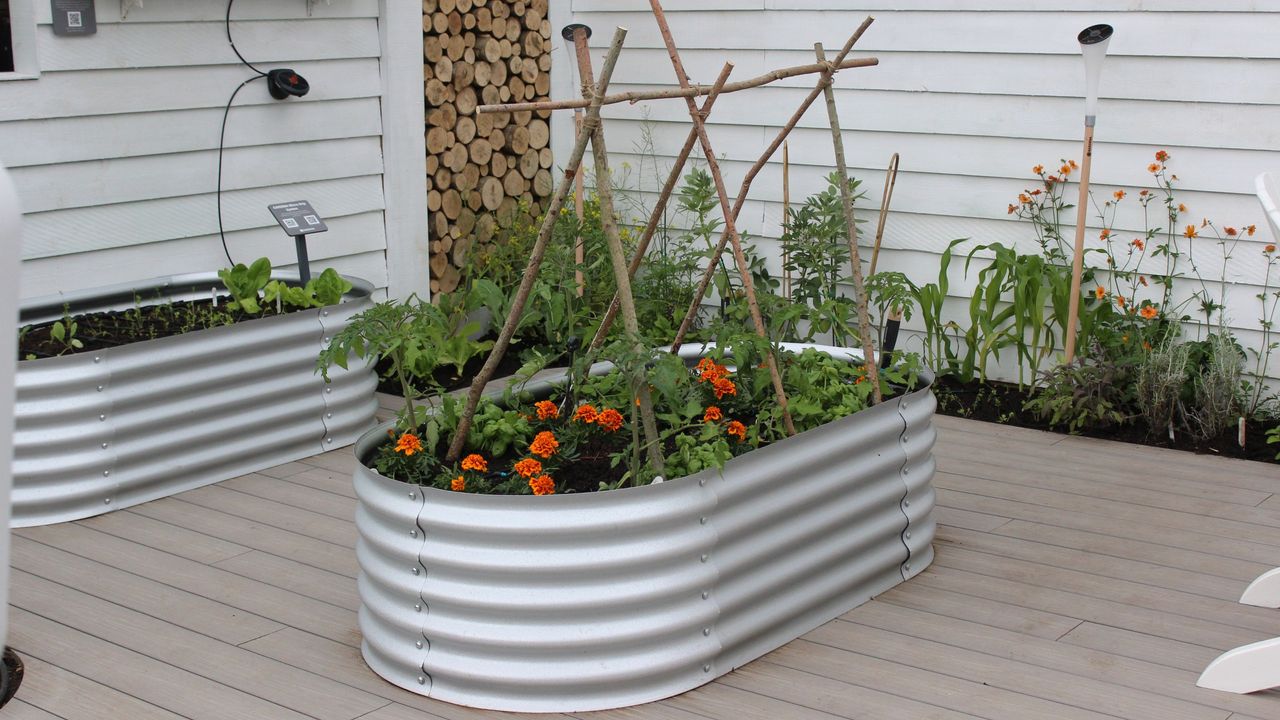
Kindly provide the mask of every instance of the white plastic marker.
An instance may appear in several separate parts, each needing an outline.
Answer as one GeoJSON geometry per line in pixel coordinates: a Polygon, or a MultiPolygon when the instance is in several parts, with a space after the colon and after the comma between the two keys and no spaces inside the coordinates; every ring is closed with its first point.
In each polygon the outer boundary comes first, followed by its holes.
{"type": "Polygon", "coordinates": [[[1064,329],[1066,334],[1065,353],[1065,362],[1070,363],[1074,358],[1077,336],[1076,328],[1079,315],[1080,290],[1083,267],[1084,243],[1093,137],[1098,105],[1098,88],[1102,64],[1113,30],[1110,25],[1100,24],[1088,27],[1079,33],[1078,37],[1085,63],[1086,72],[1085,121],[1079,197],[1077,205],[1077,224],[1074,251],[1068,322],[1064,329]]]}
{"type": "Polygon", "coordinates": [[[0,254],[0,648],[4,647],[7,636],[10,533],[9,524],[12,477],[13,421],[15,396],[16,347],[19,294],[19,264],[21,241],[21,213],[16,192],[5,168],[0,164],[0,244],[11,250],[0,254]]]}

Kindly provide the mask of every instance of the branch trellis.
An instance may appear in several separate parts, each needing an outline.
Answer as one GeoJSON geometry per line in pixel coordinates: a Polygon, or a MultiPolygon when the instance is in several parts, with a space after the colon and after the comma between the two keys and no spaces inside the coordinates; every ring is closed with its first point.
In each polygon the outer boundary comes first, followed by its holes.
{"type": "MultiPolygon", "coordinates": [[[[782,68],[744,81],[727,83],[734,64],[727,62],[712,86],[695,85],[688,78],[659,0],[649,0],[680,88],[606,94],[628,30],[617,27],[598,76],[594,78],[584,28],[575,29],[573,37],[581,83],[582,99],[477,106],[477,114],[537,110],[586,109],[562,176],[553,194],[509,311],[488,358],[474,379],[444,462],[454,464],[459,458],[484,389],[493,376],[511,342],[545,254],[557,218],[574,183],[590,141],[595,168],[602,226],[618,291],[590,345],[589,354],[597,352],[619,313],[622,317],[625,342],[637,354],[648,352],[640,335],[631,284],[695,144],[700,145],[716,189],[725,224],[672,345],[671,352],[678,351],[694,321],[725,248],[730,246],[756,334],[768,338],[736,223],[754,179],[820,94],[825,96],[850,250],[850,261],[865,368],[873,389],[873,404],[881,401],[876,359],[861,268],[841,132],[831,83],[838,70],[876,66],[877,58],[846,58],[874,19],[868,16],[831,60],[827,60],[820,44],[814,44],[817,63],[782,68]],[[632,258],[626,259],[616,220],[601,111],[606,104],[684,98],[693,124],[661,191],[632,258]],[[705,123],[719,95],[763,86],[780,79],[817,73],[815,85],[745,176],[732,207],[705,123]],[[699,108],[696,98],[707,97],[699,108]]],[[[663,461],[644,364],[631,369],[631,384],[636,396],[646,452],[654,472],[663,474],[663,461]]],[[[775,355],[765,358],[787,433],[796,434],[775,355]]]]}

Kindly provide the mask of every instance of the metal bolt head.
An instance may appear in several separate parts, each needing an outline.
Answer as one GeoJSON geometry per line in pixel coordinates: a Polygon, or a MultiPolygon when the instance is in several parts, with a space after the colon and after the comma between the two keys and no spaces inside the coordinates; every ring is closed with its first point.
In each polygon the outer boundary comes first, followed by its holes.
{"type": "Polygon", "coordinates": [[[912,537],[912,533],[909,531],[907,531],[905,532],[905,536],[908,540],[909,539],[912,537]]]}
{"type": "Polygon", "coordinates": [[[332,388],[328,388],[328,386],[325,390],[326,394],[328,394],[332,392],[332,388]]]}
{"type": "Polygon", "coordinates": [[[408,493],[408,497],[411,499],[415,499],[416,498],[416,494],[412,491],[408,493]]]}
{"type": "Polygon", "coordinates": [[[910,507],[910,501],[905,499],[903,503],[904,507],[910,507]]]}
{"type": "Polygon", "coordinates": [[[708,555],[706,554],[702,554],[700,558],[701,562],[705,563],[708,559],[708,555]]]}
{"type": "Polygon", "coordinates": [[[333,417],[332,412],[329,412],[325,414],[327,418],[331,418],[333,417]]]}
{"type": "Polygon", "coordinates": [[[699,481],[699,485],[701,486],[705,486],[706,482],[706,480],[704,479],[700,479],[699,481]]]}
{"type": "Polygon", "coordinates": [[[322,338],[322,342],[327,344],[329,342],[329,338],[327,336],[322,338]]]}
{"type": "Polygon", "coordinates": [[[425,684],[425,680],[426,680],[424,676],[418,676],[416,681],[420,684],[425,684]]]}
{"type": "Polygon", "coordinates": [[[326,443],[331,444],[332,444],[333,441],[332,437],[328,437],[330,438],[326,438],[326,443]]]}
{"type": "Polygon", "coordinates": [[[93,361],[93,362],[98,363],[101,361],[101,357],[99,356],[94,356],[93,361]]]}
{"type": "Polygon", "coordinates": [[[416,644],[416,648],[421,649],[423,648],[423,644],[422,641],[416,641],[415,646],[416,644]]]}
{"type": "Polygon", "coordinates": [[[99,417],[100,421],[105,421],[106,417],[106,415],[104,414],[100,414],[99,417]]]}
{"type": "Polygon", "coordinates": [[[702,632],[704,636],[709,636],[711,632],[711,628],[704,628],[702,632]]]}
{"type": "Polygon", "coordinates": [[[902,442],[906,445],[909,441],[909,440],[908,436],[904,434],[902,438],[902,442]]]}
{"type": "Polygon", "coordinates": [[[103,476],[105,477],[109,476],[110,472],[109,470],[104,470],[103,472],[103,476]]]}
{"type": "Polygon", "coordinates": [[[700,524],[704,524],[704,526],[707,522],[707,517],[704,516],[700,518],[700,524]]]}
{"type": "Polygon", "coordinates": [[[111,499],[109,498],[105,498],[104,500],[104,504],[109,504],[111,503],[111,499]]]}
{"type": "Polygon", "coordinates": [[[703,671],[706,672],[710,672],[712,667],[708,664],[703,666],[703,671]]]}
{"type": "Polygon", "coordinates": [[[322,311],[322,316],[326,317],[329,316],[329,311],[325,310],[326,311],[322,311]]]}
{"type": "Polygon", "coordinates": [[[413,567],[412,569],[411,567],[411,571],[414,575],[418,575],[420,571],[418,567],[413,567]]]}
{"type": "Polygon", "coordinates": [[[101,444],[101,446],[104,450],[105,449],[108,447],[108,443],[105,442],[101,444]]]}
{"type": "Polygon", "coordinates": [[[412,537],[416,537],[417,535],[416,529],[410,531],[410,536],[412,537]]]}
{"type": "Polygon", "coordinates": [[[906,466],[904,466],[901,472],[904,476],[909,474],[910,470],[910,468],[906,466]]]}
{"type": "Polygon", "coordinates": [[[414,605],[415,611],[421,612],[421,607],[422,607],[420,603],[414,605]]]}
{"type": "Polygon", "coordinates": [[[102,392],[104,390],[104,386],[103,385],[99,385],[95,388],[98,392],[102,392]]]}
{"type": "Polygon", "coordinates": [[[911,566],[910,564],[906,564],[905,563],[904,568],[906,571],[910,571],[911,570],[911,566]]]}
{"type": "Polygon", "coordinates": [[[701,595],[704,600],[709,598],[709,592],[705,591],[704,590],[701,595]]]}

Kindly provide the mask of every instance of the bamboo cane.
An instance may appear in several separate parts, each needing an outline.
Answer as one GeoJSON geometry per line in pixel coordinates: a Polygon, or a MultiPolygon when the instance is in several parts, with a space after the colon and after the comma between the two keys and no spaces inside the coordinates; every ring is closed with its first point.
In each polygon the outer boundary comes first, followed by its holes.
{"type": "Polygon", "coordinates": [[[887,173],[878,220],[876,235],[868,275],[873,276],[875,275],[888,211],[897,177],[899,164],[899,154],[895,152],[891,157],[887,173]]]}
{"type": "MultiPolygon", "coordinates": [[[[840,62],[875,19],[867,17],[856,31],[851,35],[835,61],[826,65],[814,87],[779,131],[770,145],[755,162],[745,175],[733,207],[733,217],[736,218],[744,205],[751,185],[756,176],[786,139],[789,133],[820,94],[822,89],[834,74],[840,62]]],[[[678,351],[695,318],[728,240],[728,232],[723,232],[696,290],[693,298],[673,341],[671,352],[678,351]]]]}
{"type": "MultiPolygon", "coordinates": [[[[602,231],[605,237],[615,278],[625,334],[635,353],[642,356],[647,350],[639,334],[637,314],[630,285],[630,275],[614,213],[612,185],[602,123],[596,123],[593,129],[591,142],[596,172],[596,191],[599,198],[602,231]]],[[[642,364],[633,375],[632,386],[639,403],[639,412],[649,463],[658,476],[665,474],[663,450],[660,443],[648,381],[642,364]]],[[[589,97],[593,87],[592,68],[585,29],[577,28],[574,34],[574,42],[578,58],[578,68],[584,97],[589,97]]]]}
{"type": "MultiPolygon", "coordinates": [[[[871,382],[873,404],[880,404],[882,397],[879,381],[878,365],[874,353],[874,341],[869,316],[867,299],[859,255],[852,194],[848,185],[848,176],[842,136],[832,83],[828,83],[823,89],[832,135],[836,168],[841,191],[843,216],[847,226],[848,240],[857,312],[867,378],[871,382]]],[[[821,43],[814,43],[815,54],[819,62],[825,61],[825,54],[821,43]]]]}
{"type": "MultiPolygon", "coordinates": [[[[789,178],[789,151],[788,144],[784,141],[783,146],[782,175],[782,201],[783,205],[782,232],[784,237],[788,234],[790,225],[789,178]]],[[[791,284],[792,276],[789,266],[789,249],[784,243],[782,251],[783,274],[782,281],[782,289],[783,297],[790,301],[792,296],[791,291],[791,284]]]]}
{"type": "Polygon", "coordinates": [[[1071,363],[1075,355],[1077,339],[1076,327],[1078,322],[1083,268],[1084,242],[1089,194],[1089,186],[1094,128],[1092,124],[1088,124],[1085,128],[1079,186],[1079,198],[1077,204],[1077,223],[1072,266],[1072,279],[1069,306],[1068,322],[1064,330],[1066,335],[1065,350],[1065,363],[1071,363]]]}
{"type": "MultiPolygon", "coordinates": [[[[711,87],[700,85],[692,85],[686,88],[627,92],[605,97],[602,104],[607,105],[625,102],[632,104],[643,100],[690,98],[708,95],[711,87]]],[[[721,93],[729,93],[761,86],[781,79],[825,71],[829,68],[822,64],[810,64],[779,69],[751,79],[728,84],[722,89],[721,93]]],[[[516,103],[480,105],[476,107],[475,113],[511,112],[581,108],[588,106],[587,100],[571,99],[573,100],[536,101],[516,103]]],[[[836,70],[875,66],[879,63],[876,57],[843,60],[837,64],[836,70]]]]}
{"type": "MultiPolygon", "coordinates": [[[[629,278],[633,278],[642,262],[651,240],[662,220],[668,201],[676,186],[693,147],[697,142],[697,129],[692,128],[674,162],[638,244],[629,268],[629,278]]],[[[616,293],[588,349],[594,352],[602,345],[616,317],[619,307],[619,298],[616,293]]],[[[700,111],[704,118],[708,116],[709,112],[734,66],[730,63],[726,63],[700,111]]]]}
{"type": "MultiPolygon", "coordinates": [[[[750,272],[735,224],[723,178],[702,117],[693,98],[688,96],[686,103],[717,191],[726,232],[732,244],[734,257],[741,279],[743,289],[757,335],[768,340],[768,334],[762,317],[750,272]]],[[[675,72],[681,87],[689,87],[690,83],[659,0],[649,0],[675,72]]],[[[796,434],[785,391],[775,357],[771,352],[765,359],[788,436],[796,434]]]]}
{"type": "MultiPolygon", "coordinates": [[[[581,226],[584,216],[584,180],[582,168],[579,166],[575,173],[574,180],[574,199],[575,213],[579,223],[579,232],[575,240],[575,280],[578,297],[582,297],[585,289],[585,281],[582,269],[585,259],[584,241],[581,232],[581,226]]],[[[581,110],[575,110],[574,114],[575,126],[575,137],[582,132],[582,125],[583,119],[581,110]]]]}
{"type": "Polygon", "coordinates": [[[587,130],[599,123],[601,103],[615,67],[627,30],[619,27],[615,32],[590,104],[584,119],[584,132],[579,134],[566,164],[565,175],[553,195],[507,318],[486,361],[474,378],[467,396],[467,403],[445,457],[445,463],[450,466],[459,459],[483,390],[495,372],[515,332],[541,263],[561,208],[574,180],[574,175],[582,160],[590,134],[587,130]]]}

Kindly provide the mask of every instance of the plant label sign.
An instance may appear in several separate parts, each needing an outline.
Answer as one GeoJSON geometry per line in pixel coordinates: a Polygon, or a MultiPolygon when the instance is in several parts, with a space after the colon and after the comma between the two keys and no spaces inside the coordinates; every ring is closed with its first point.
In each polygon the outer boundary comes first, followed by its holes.
{"type": "Polygon", "coordinates": [[[50,0],[54,35],[63,36],[91,35],[96,33],[96,14],[94,0],[50,0]]]}
{"type": "Polygon", "coordinates": [[[291,236],[300,236],[327,231],[327,227],[323,220],[313,208],[307,200],[295,201],[270,205],[269,210],[286,233],[291,236]]]}

